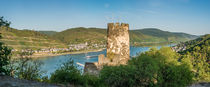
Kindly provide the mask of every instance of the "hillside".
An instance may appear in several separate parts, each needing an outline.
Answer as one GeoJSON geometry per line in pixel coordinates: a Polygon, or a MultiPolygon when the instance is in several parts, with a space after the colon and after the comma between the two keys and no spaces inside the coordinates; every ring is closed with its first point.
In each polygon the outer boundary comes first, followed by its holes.
{"type": "Polygon", "coordinates": [[[55,35],[57,32],[55,31],[37,31],[43,34],[45,34],[51,36],[55,35]]]}
{"type": "MultiPolygon", "coordinates": [[[[51,48],[64,48],[68,46],[66,45],[73,44],[78,44],[83,43],[94,44],[102,45],[106,44],[106,39],[107,33],[106,29],[96,28],[85,28],[81,27],[68,29],[61,32],[49,31],[41,31],[23,30],[17,30],[17,29],[1,27],[0,32],[0,34],[1,32],[3,37],[0,41],[4,42],[7,45],[16,49],[32,49],[51,48]]],[[[171,32],[163,31],[159,29],[151,28],[146,28],[148,29],[130,30],[130,41],[132,45],[145,45],[149,44],[152,45],[162,43],[174,42],[178,42],[182,41],[183,42],[192,39],[196,38],[197,36],[184,33],[175,33],[171,32]]]]}
{"type": "Polygon", "coordinates": [[[202,36],[194,40],[189,41],[182,43],[179,44],[173,47],[172,48],[176,51],[182,55],[184,55],[182,59],[180,59],[180,60],[185,62],[190,65],[191,68],[194,73],[195,71],[195,80],[199,81],[200,82],[210,82],[210,34],[209,34],[202,36]]]}
{"type": "MultiPolygon", "coordinates": [[[[148,29],[130,30],[130,40],[131,44],[142,44],[159,43],[177,42],[183,41],[182,42],[193,39],[197,38],[197,36],[184,33],[175,33],[171,32],[163,31],[159,29],[151,28],[146,28],[148,29]]],[[[88,28],[78,27],[80,28],[75,28],[64,30],[66,31],[58,32],[56,33],[51,36],[55,37],[63,42],[67,44],[74,43],[84,43],[86,42],[91,43],[95,43],[102,44],[106,43],[106,33],[107,33],[106,29],[96,28],[88,28]]]]}
{"type": "Polygon", "coordinates": [[[177,42],[189,40],[197,38],[198,36],[188,34],[184,33],[180,33],[174,32],[163,31],[159,29],[153,28],[143,28],[145,29],[133,30],[133,31],[137,32],[141,32],[142,33],[149,36],[156,37],[163,39],[162,41],[176,41],[174,42],[178,41],[177,42]]]}
{"type": "Polygon", "coordinates": [[[192,39],[198,38],[198,36],[194,35],[192,35],[184,33],[178,32],[180,33],[176,32],[171,32],[177,36],[182,37],[183,37],[187,38],[192,39]]]}
{"type": "Polygon", "coordinates": [[[66,31],[59,32],[56,34],[52,36],[55,37],[64,42],[64,43],[71,44],[86,43],[84,42],[93,43],[104,44],[106,40],[106,30],[104,29],[92,28],[88,28],[78,27],[80,28],[75,28],[64,30],[66,31]]]}
{"type": "Polygon", "coordinates": [[[181,43],[173,47],[173,49],[177,51],[178,52],[182,53],[191,52],[196,49],[197,49],[199,48],[197,47],[202,47],[200,48],[199,49],[203,48],[205,46],[207,46],[207,49],[210,45],[210,34],[206,34],[206,35],[200,37],[194,40],[187,41],[183,43],[181,43]]]}
{"type": "Polygon", "coordinates": [[[13,48],[18,50],[23,49],[34,49],[34,50],[45,48],[54,48],[52,47],[59,48],[63,48],[67,46],[61,42],[60,41],[48,36],[44,34],[42,34],[38,32],[30,30],[19,30],[12,28],[0,27],[0,32],[2,36],[2,40],[1,38],[0,41],[4,43],[6,45],[13,48]]]}

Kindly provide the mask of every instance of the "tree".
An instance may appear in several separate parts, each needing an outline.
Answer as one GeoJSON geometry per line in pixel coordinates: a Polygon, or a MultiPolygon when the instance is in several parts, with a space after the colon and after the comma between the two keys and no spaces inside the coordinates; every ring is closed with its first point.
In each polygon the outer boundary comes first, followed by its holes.
{"type": "Polygon", "coordinates": [[[76,66],[74,64],[73,60],[71,59],[61,65],[60,69],[59,67],[53,74],[52,72],[50,80],[52,83],[62,83],[67,84],[65,83],[76,84],[82,84],[81,79],[81,75],[79,70],[77,70],[76,66]]]}
{"type": "Polygon", "coordinates": [[[32,60],[30,57],[31,54],[27,52],[22,52],[24,53],[20,53],[20,57],[16,62],[17,66],[16,64],[15,71],[15,76],[16,76],[21,79],[33,80],[40,81],[43,73],[45,72],[41,70],[41,67],[43,63],[39,61],[35,60],[32,60]]]}
{"type": "Polygon", "coordinates": [[[152,87],[150,86],[155,86],[155,84],[157,81],[157,74],[159,70],[158,64],[158,60],[155,59],[149,56],[143,54],[135,58],[128,62],[130,63],[127,64],[132,65],[136,67],[136,70],[134,74],[135,74],[135,81],[137,82],[135,82],[137,86],[141,86],[145,87],[147,86],[152,87]]]}
{"type": "Polygon", "coordinates": [[[157,75],[158,75],[157,82],[157,86],[160,87],[184,87],[188,86],[192,83],[193,79],[191,78],[193,78],[193,74],[190,69],[189,66],[188,66],[184,64],[180,65],[176,65],[173,63],[168,63],[170,64],[166,64],[160,67],[160,69],[157,75]]]}
{"type": "MultiPolygon", "coordinates": [[[[11,70],[9,70],[7,66],[10,64],[10,60],[11,58],[10,57],[11,53],[11,49],[7,48],[9,47],[4,46],[2,42],[0,42],[0,75],[10,75],[11,70]]],[[[1,34],[0,37],[1,39],[1,34]]]]}
{"type": "Polygon", "coordinates": [[[158,50],[154,48],[150,49],[150,51],[143,53],[136,57],[131,59],[128,63],[127,65],[113,66],[108,66],[104,67],[100,73],[100,79],[105,82],[108,86],[115,87],[155,87],[153,86],[162,87],[184,87],[189,85],[193,81],[192,78],[193,75],[188,65],[180,63],[179,61],[178,61],[180,57],[181,56],[174,52],[169,48],[165,47],[164,47],[159,50],[158,50]]]}
{"type": "MultiPolygon", "coordinates": [[[[1,41],[0,44],[0,75],[10,75],[10,77],[12,73],[11,72],[13,71],[11,67],[9,66],[11,63],[11,49],[6,46],[4,46],[4,45],[1,41]]],[[[1,18],[0,16],[0,30],[2,25],[3,26],[9,27],[11,23],[12,22],[9,22],[5,20],[4,19],[3,15],[1,18]]],[[[0,34],[0,40],[2,37],[0,32],[0,34]]]]}
{"type": "Polygon", "coordinates": [[[136,85],[135,79],[136,73],[135,75],[136,68],[132,66],[122,65],[118,66],[106,66],[101,70],[100,74],[100,78],[102,81],[103,82],[109,87],[131,87],[136,85]]]}
{"type": "Polygon", "coordinates": [[[104,85],[103,82],[100,82],[99,78],[95,76],[87,74],[83,74],[83,76],[79,70],[78,70],[76,65],[74,65],[74,61],[72,59],[68,59],[70,60],[67,60],[67,62],[64,62],[61,66],[61,67],[57,69],[54,73],[51,74],[50,81],[52,83],[68,84],[67,85],[69,84],[77,86],[92,87],[100,87],[98,86],[102,87],[104,85]]]}
{"type": "Polygon", "coordinates": [[[3,26],[9,27],[11,23],[12,22],[10,22],[6,20],[5,21],[3,16],[1,17],[0,18],[0,27],[3,26]]]}
{"type": "Polygon", "coordinates": [[[194,73],[194,75],[193,79],[199,82],[209,82],[210,80],[210,67],[209,69],[210,65],[210,34],[208,34],[203,36],[202,36],[194,40],[189,41],[181,44],[185,44],[186,49],[182,51],[178,52],[181,54],[182,58],[180,58],[181,63],[184,63],[190,66],[191,71],[195,72],[194,73]]]}

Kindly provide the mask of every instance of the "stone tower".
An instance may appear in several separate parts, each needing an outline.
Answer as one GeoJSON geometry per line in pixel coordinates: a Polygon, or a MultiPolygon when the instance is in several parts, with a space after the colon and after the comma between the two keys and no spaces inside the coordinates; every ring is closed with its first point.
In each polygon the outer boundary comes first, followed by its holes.
{"type": "Polygon", "coordinates": [[[103,67],[103,65],[115,65],[126,64],[129,59],[130,55],[130,51],[129,36],[129,25],[127,24],[121,23],[123,24],[115,23],[110,23],[108,24],[107,37],[107,57],[106,57],[102,54],[101,53],[98,57],[98,62],[86,62],[85,65],[84,69],[84,73],[88,73],[94,75],[98,75],[100,71],[103,67]]]}
{"type": "Polygon", "coordinates": [[[129,24],[120,23],[122,24],[117,23],[113,24],[115,23],[108,23],[107,38],[107,58],[111,60],[111,64],[115,64],[113,65],[120,64],[126,64],[129,59],[130,55],[130,51],[129,36],[129,24]]]}

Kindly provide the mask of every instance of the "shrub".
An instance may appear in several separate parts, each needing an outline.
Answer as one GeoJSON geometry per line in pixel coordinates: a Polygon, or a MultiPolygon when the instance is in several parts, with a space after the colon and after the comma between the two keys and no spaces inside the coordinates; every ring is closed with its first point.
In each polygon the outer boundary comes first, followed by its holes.
{"type": "Polygon", "coordinates": [[[75,84],[82,84],[81,79],[82,77],[79,70],[77,70],[76,66],[74,64],[73,60],[71,59],[66,62],[62,64],[62,66],[53,73],[51,75],[50,81],[53,83],[61,83],[68,84],[66,83],[75,84]]]}
{"type": "Polygon", "coordinates": [[[79,86],[83,86],[87,87],[91,86],[92,87],[98,87],[98,86],[102,87],[104,84],[99,81],[101,80],[97,77],[92,75],[87,74],[81,75],[80,71],[76,68],[78,67],[74,65],[74,61],[71,59],[68,60],[68,61],[62,64],[60,68],[58,68],[55,72],[51,74],[50,81],[52,83],[68,84],[79,86]]]}
{"type": "Polygon", "coordinates": [[[103,87],[104,86],[103,82],[101,82],[99,77],[93,75],[85,74],[83,75],[82,76],[82,80],[83,86],[87,87],[91,86],[92,87],[100,87],[98,86],[103,87]]]}
{"type": "Polygon", "coordinates": [[[33,80],[40,81],[41,81],[42,75],[42,74],[45,72],[41,70],[41,67],[43,63],[39,61],[35,60],[31,60],[33,59],[26,57],[22,57],[18,59],[14,65],[15,67],[15,76],[21,79],[33,80]]]}
{"type": "Polygon", "coordinates": [[[189,66],[188,66],[184,64],[180,65],[168,64],[163,66],[162,65],[161,69],[158,74],[158,84],[156,84],[160,87],[185,87],[192,83],[193,74],[190,70],[189,66]]]}
{"type": "Polygon", "coordinates": [[[14,68],[14,77],[16,77],[22,79],[32,80],[41,81],[42,75],[45,72],[41,70],[41,66],[44,64],[40,61],[36,60],[31,60],[33,59],[29,56],[32,54],[25,52],[21,53],[20,52],[20,57],[16,60],[10,61],[14,63],[10,64],[12,65],[12,68],[14,68]]]}
{"type": "Polygon", "coordinates": [[[129,60],[129,65],[132,65],[136,67],[136,70],[134,74],[135,74],[136,86],[148,86],[150,87],[155,85],[156,80],[158,71],[159,71],[158,62],[159,61],[149,56],[143,55],[139,56],[138,57],[133,59],[130,62],[129,60]]]}
{"type": "Polygon", "coordinates": [[[106,83],[107,86],[118,87],[131,87],[135,85],[135,71],[136,71],[135,67],[131,66],[122,65],[118,66],[105,66],[100,73],[100,77],[103,82],[106,83]]]}
{"type": "Polygon", "coordinates": [[[160,50],[152,49],[149,51],[145,53],[140,54],[137,58],[132,58],[128,63],[128,65],[112,66],[108,66],[104,67],[100,73],[100,77],[102,81],[104,81],[107,86],[116,87],[131,87],[135,86],[140,87],[155,87],[153,86],[162,87],[184,87],[188,85],[193,81],[192,79],[193,75],[188,65],[178,62],[178,60],[180,56],[175,53],[168,48],[161,48],[160,50]]]}
{"type": "MultiPolygon", "coordinates": [[[[7,68],[9,67],[6,67],[10,64],[10,60],[11,58],[10,57],[11,53],[11,49],[10,49],[7,47],[3,45],[4,44],[0,42],[0,75],[10,75],[11,70],[7,68]]],[[[1,39],[1,34],[0,37],[1,39]]]]}

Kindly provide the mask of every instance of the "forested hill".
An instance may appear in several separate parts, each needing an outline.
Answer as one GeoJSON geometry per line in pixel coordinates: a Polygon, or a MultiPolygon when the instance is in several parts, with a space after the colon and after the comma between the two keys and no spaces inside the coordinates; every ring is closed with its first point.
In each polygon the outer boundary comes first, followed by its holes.
{"type": "Polygon", "coordinates": [[[176,51],[182,55],[184,55],[182,59],[180,59],[180,60],[185,62],[189,64],[191,69],[192,69],[193,72],[195,72],[195,80],[199,81],[200,82],[210,82],[210,34],[206,34],[206,35],[200,37],[194,40],[186,41],[188,42],[181,43],[173,47],[172,48],[176,51]]]}
{"type": "Polygon", "coordinates": [[[37,31],[43,34],[45,34],[51,36],[57,33],[56,31],[37,31]]]}
{"type": "Polygon", "coordinates": [[[210,34],[205,34],[207,35],[204,35],[194,40],[187,41],[179,44],[174,47],[173,46],[174,50],[176,50],[178,52],[183,53],[190,52],[201,49],[205,49],[209,51],[210,50],[209,46],[210,48],[210,34]]]}
{"type": "MultiPolygon", "coordinates": [[[[51,48],[64,48],[68,46],[66,45],[73,44],[85,43],[87,42],[90,44],[106,44],[107,33],[106,29],[96,28],[83,28],[83,27],[67,29],[67,30],[61,32],[49,31],[42,31],[24,30],[20,30],[12,28],[1,27],[0,32],[1,33],[2,33],[3,38],[1,39],[0,40],[6,44],[7,45],[16,49],[32,49],[51,48]]],[[[148,29],[130,30],[130,40],[131,44],[135,43],[146,44],[154,43],[173,42],[178,42],[182,41],[183,42],[192,39],[196,38],[198,36],[181,33],[175,33],[164,31],[158,29],[152,28],[148,29]]]]}
{"type": "Polygon", "coordinates": [[[61,41],[54,38],[50,37],[49,36],[36,31],[28,30],[18,30],[18,29],[3,27],[4,26],[0,27],[0,32],[2,36],[2,38],[0,40],[2,42],[6,45],[13,48],[18,50],[27,49],[34,49],[38,50],[36,49],[49,48],[63,48],[67,46],[61,42],[61,41]]]}
{"type": "MultiPolygon", "coordinates": [[[[150,43],[156,43],[173,42],[178,42],[182,41],[182,42],[193,39],[197,38],[198,36],[188,34],[184,33],[177,33],[165,31],[159,30],[161,29],[151,28],[145,28],[147,29],[130,30],[130,39],[131,43],[141,43],[145,44],[150,43]]],[[[58,39],[65,43],[69,44],[72,43],[82,43],[86,42],[93,43],[105,43],[106,39],[106,29],[96,28],[86,28],[80,27],[78,28],[73,28],[65,30],[61,32],[53,32],[53,36],[52,33],[52,31],[46,32],[48,31],[41,32],[41,33],[49,35],[58,39]]]]}
{"type": "Polygon", "coordinates": [[[66,31],[59,32],[53,35],[53,37],[57,38],[58,39],[67,44],[74,44],[83,43],[87,42],[91,44],[94,43],[101,44],[105,44],[106,42],[105,43],[106,39],[106,30],[104,29],[91,28],[87,28],[79,27],[80,28],[75,28],[64,30],[66,31]]]}
{"type": "Polygon", "coordinates": [[[178,39],[178,37],[182,38],[186,38],[193,39],[197,38],[199,36],[192,35],[185,33],[179,32],[181,33],[175,32],[163,31],[159,29],[153,28],[146,28],[142,29],[136,30],[142,32],[144,34],[152,36],[165,38],[170,37],[177,37],[178,39]]]}

